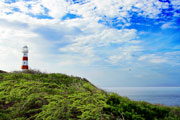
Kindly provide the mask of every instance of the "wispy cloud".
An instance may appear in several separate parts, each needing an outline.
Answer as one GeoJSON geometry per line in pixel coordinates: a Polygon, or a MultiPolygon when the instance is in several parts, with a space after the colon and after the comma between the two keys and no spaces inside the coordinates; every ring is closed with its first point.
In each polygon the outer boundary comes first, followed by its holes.
{"type": "Polygon", "coordinates": [[[166,59],[161,56],[153,55],[155,54],[149,54],[151,55],[147,55],[139,57],[140,62],[142,60],[148,61],[152,63],[164,63],[168,62],[166,59]]]}
{"type": "Polygon", "coordinates": [[[175,26],[177,25],[172,22],[169,22],[164,24],[161,26],[162,29],[173,28],[175,29],[179,27],[175,26]]]}

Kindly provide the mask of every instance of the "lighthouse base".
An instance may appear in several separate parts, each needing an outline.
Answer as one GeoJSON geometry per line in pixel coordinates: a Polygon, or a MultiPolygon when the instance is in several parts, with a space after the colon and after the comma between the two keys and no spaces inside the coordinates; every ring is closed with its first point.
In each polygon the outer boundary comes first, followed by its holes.
{"type": "Polygon", "coordinates": [[[28,70],[28,66],[23,66],[21,67],[22,71],[27,71],[28,70]]]}

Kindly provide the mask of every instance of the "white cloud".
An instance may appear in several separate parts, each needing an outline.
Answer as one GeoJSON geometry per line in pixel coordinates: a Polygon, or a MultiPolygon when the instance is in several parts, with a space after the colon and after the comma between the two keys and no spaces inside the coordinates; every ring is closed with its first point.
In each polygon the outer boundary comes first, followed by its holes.
{"type": "Polygon", "coordinates": [[[170,22],[169,22],[164,24],[160,27],[163,29],[172,28],[177,28],[176,24],[175,26],[174,23],[170,22]]]}
{"type": "Polygon", "coordinates": [[[172,66],[179,66],[180,64],[180,60],[179,62],[180,58],[180,52],[178,51],[172,51],[170,52],[166,52],[153,54],[149,54],[143,55],[138,58],[139,61],[142,61],[151,63],[160,64],[164,63],[172,66]]]}
{"type": "Polygon", "coordinates": [[[72,44],[72,45],[62,48],[59,49],[60,51],[68,53],[73,53],[80,54],[91,57],[94,57],[93,48],[88,46],[83,46],[76,44],[72,44]]]}
{"type": "Polygon", "coordinates": [[[153,59],[148,60],[152,63],[166,63],[168,61],[165,59],[160,59],[157,58],[153,59]]]}
{"type": "MultiPolygon", "coordinates": [[[[125,29],[119,30],[108,28],[96,23],[97,24],[91,25],[93,24],[86,24],[85,28],[84,26],[82,32],[82,34],[81,35],[74,38],[73,43],[68,45],[64,47],[59,48],[59,49],[61,52],[65,52],[67,54],[74,54],[81,57],[80,55],[86,56],[88,59],[93,61],[92,63],[94,62],[93,58],[96,61],[108,61],[104,59],[105,56],[109,56],[110,58],[111,59],[107,62],[114,64],[113,60],[114,61],[119,61],[119,59],[127,60],[127,56],[128,54],[130,60],[131,56],[131,52],[136,52],[133,50],[137,50],[139,48],[135,45],[136,46],[132,46],[135,44],[137,44],[141,43],[137,40],[136,30],[132,29],[125,29]],[[111,44],[133,44],[129,47],[123,47],[116,49],[111,48],[111,44]],[[102,51],[101,54],[103,54],[104,57],[100,57],[99,54],[101,50],[99,50],[99,47],[106,47],[106,50],[102,51]],[[125,51],[123,57],[120,57],[122,56],[118,54],[119,55],[112,56],[112,54],[116,54],[120,51],[125,51]]],[[[79,24],[79,21],[76,21],[72,20],[74,24],[79,24]]]]}
{"type": "Polygon", "coordinates": [[[112,43],[124,43],[129,42],[134,39],[136,39],[137,35],[136,37],[136,30],[132,29],[125,29],[119,30],[103,27],[98,28],[95,26],[93,27],[97,29],[91,33],[93,28],[89,28],[84,31],[84,32],[88,34],[85,36],[81,36],[75,39],[74,41],[75,41],[79,44],[87,44],[97,46],[107,46],[112,43]]]}
{"type": "Polygon", "coordinates": [[[31,4],[31,9],[30,7],[29,12],[35,15],[40,14],[45,14],[44,7],[43,9],[42,4],[38,3],[39,4],[35,3],[37,4],[31,4]]]}
{"type": "MultiPolygon", "coordinates": [[[[131,19],[131,15],[129,11],[133,11],[138,13],[139,15],[152,18],[157,18],[159,13],[162,11],[160,10],[168,7],[168,3],[158,1],[154,0],[119,0],[98,0],[90,1],[85,4],[82,5],[78,4],[69,4],[71,3],[64,1],[66,0],[37,0],[35,1],[20,1],[10,4],[6,4],[3,2],[1,2],[0,7],[0,13],[2,17],[11,20],[26,21],[26,22],[30,21],[33,23],[35,22],[41,24],[41,21],[45,21],[43,20],[37,20],[27,16],[28,15],[25,15],[30,13],[35,15],[40,14],[44,14],[45,16],[45,11],[48,16],[54,17],[58,23],[62,17],[67,13],[72,13],[80,15],[85,19],[88,21],[92,22],[92,21],[96,22],[101,19],[103,19],[102,17],[106,16],[107,20],[113,18],[117,17],[118,20],[123,22],[125,26],[129,26],[129,25],[128,21],[131,19]],[[21,12],[17,13],[12,9],[14,8],[18,8],[21,12]],[[9,16],[8,18],[6,14],[3,14],[8,12],[12,12],[13,15],[7,15],[9,16]],[[44,8],[48,8],[46,12],[44,8]]],[[[173,3],[174,6],[180,3],[174,0],[173,3]]],[[[46,19],[46,23],[51,22],[47,20],[46,19]]]]}
{"type": "Polygon", "coordinates": [[[99,60],[97,57],[88,56],[84,55],[77,55],[67,54],[65,55],[59,55],[58,58],[59,58],[58,65],[61,67],[70,67],[68,68],[75,67],[79,68],[84,67],[93,66],[93,62],[94,63],[99,60]]]}
{"type": "MultiPolygon", "coordinates": [[[[178,0],[171,0],[171,4],[174,6],[172,6],[175,10],[175,11],[180,9],[180,1],[178,0]]],[[[173,15],[178,17],[180,14],[180,13],[177,13],[177,12],[173,15]]]]}
{"type": "Polygon", "coordinates": [[[137,60],[142,61],[147,61],[153,63],[166,63],[169,61],[165,58],[167,57],[159,56],[158,56],[154,54],[148,54],[150,55],[146,55],[139,57],[139,59],[137,60]]]}
{"type": "Polygon", "coordinates": [[[68,7],[68,11],[76,14],[81,15],[85,18],[92,19],[90,20],[97,21],[101,19],[105,19],[110,23],[113,21],[110,19],[116,18],[120,21],[124,23],[123,27],[124,26],[129,26],[129,21],[131,20],[132,14],[130,13],[134,12],[138,13],[138,15],[145,17],[152,18],[156,18],[160,17],[158,16],[161,12],[162,9],[165,9],[169,7],[169,4],[164,2],[162,2],[155,0],[113,0],[92,0],[94,1],[90,1],[85,4],[81,5],[77,4],[72,4],[72,5],[68,7]]]}
{"type": "Polygon", "coordinates": [[[111,53],[111,56],[109,56],[108,60],[105,61],[107,62],[114,65],[123,64],[124,64],[124,62],[128,63],[133,61],[137,58],[133,55],[143,50],[140,46],[133,45],[131,46],[120,47],[114,50],[116,51],[112,52],[111,53]],[[112,55],[113,54],[114,52],[114,55],[112,55]]]}
{"type": "Polygon", "coordinates": [[[118,55],[114,55],[109,57],[107,61],[108,62],[112,64],[112,65],[116,65],[120,63],[125,63],[124,62],[126,60],[128,60],[132,58],[131,54],[129,53],[126,52],[122,53],[118,55]],[[122,62],[122,61],[123,61],[123,62],[122,62]]]}
{"type": "Polygon", "coordinates": [[[49,9],[49,15],[55,18],[59,19],[67,13],[67,11],[68,3],[64,0],[42,0],[42,5],[47,8],[49,9]]]}
{"type": "Polygon", "coordinates": [[[0,15],[4,14],[2,13],[10,12],[11,11],[9,5],[6,4],[2,1],[0,1],[0,15]]]}

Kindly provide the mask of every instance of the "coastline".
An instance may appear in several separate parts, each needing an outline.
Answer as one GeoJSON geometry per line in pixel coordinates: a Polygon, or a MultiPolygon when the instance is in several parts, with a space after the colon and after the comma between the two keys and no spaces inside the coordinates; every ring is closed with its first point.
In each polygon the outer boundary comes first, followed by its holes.
{"type": "Polygon", "coordinates": [[[108,92],[114,92],[120,95],[120,96],[124,96],[127,97],[132,100],[139,101],[145,101],[154,104],[161,104],[169,106],[180,106],[180,94],[179,96],[180,91],[180,87],[100,87],[104,90],[108,92]]]}

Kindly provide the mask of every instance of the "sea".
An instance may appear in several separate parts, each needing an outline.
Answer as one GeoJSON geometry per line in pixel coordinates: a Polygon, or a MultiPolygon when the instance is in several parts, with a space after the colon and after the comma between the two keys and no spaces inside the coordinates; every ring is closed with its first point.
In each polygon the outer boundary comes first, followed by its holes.
{"type": "Polygon", "coordinates": [[[161,104],[169,106],[180,106],[180,87],[103,87],[102,89],[108,92],[113,92],[117,93],[121,96],[125,96],[132,100],[137,101],[144,101],[155,104],[161,104]]]}

